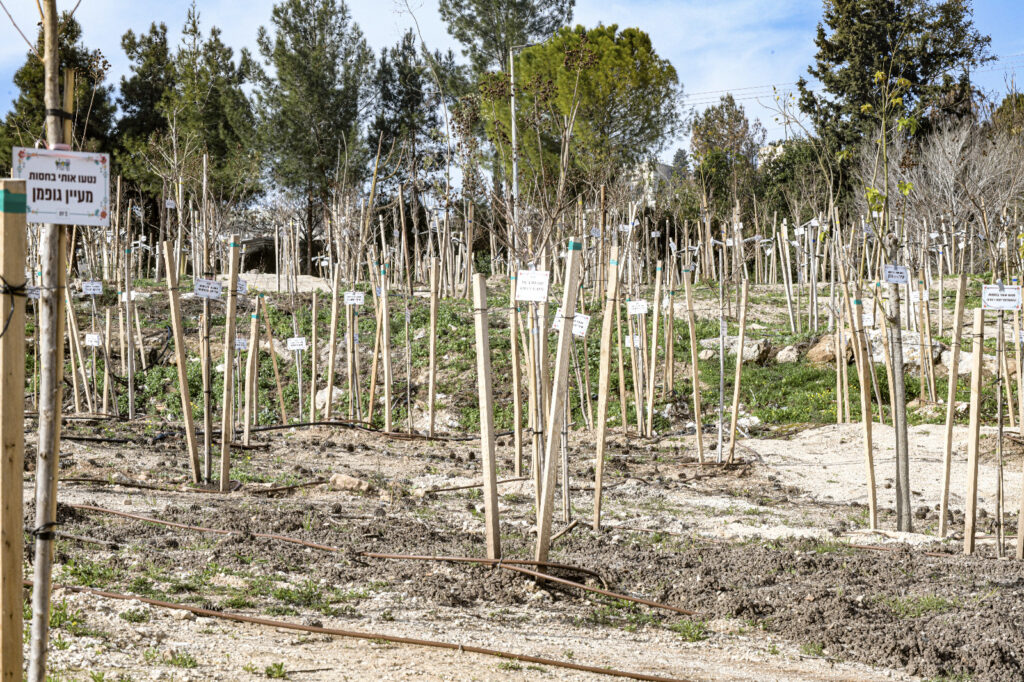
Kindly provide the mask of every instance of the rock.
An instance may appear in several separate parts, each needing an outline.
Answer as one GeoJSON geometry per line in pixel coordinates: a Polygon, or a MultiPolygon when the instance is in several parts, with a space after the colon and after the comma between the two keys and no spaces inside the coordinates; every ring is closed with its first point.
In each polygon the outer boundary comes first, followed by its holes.
{"type": "Polygon", "coordinates": [[[172,615],[173,620],[188,621],[195,620],[196,617],[195,614],[190,611],[180,610],[175,610],[172,615]]]}
{"type": "MultiPolygon", "coordinates": [[[[920,358],[921,342],[919,333],[903,330],[901,335],[904,364],[908,366],[920,366],[920,358]]],[[[868,338],[872,353],[872,358],[875,363],[885,363],[883,333],[882,329],[868,329],[868,338]]],[[[931,362],[940,361],[944,348],[941,344],[933,340],[931,351],[931,362]]],[[[965,353],[961,353],[960,365],[963,366],[965,353]]]]}
{"type": "Polygon", "coordinates": [[[799,352],[795,346],[790,345],[780,350],[775,359],[779,363],[795,363],[799,361],[799,352]]]}
{"type": "Polygon", "coordinates": [[[706,349],[698,352],[698,359],[701,360],[708,361],[713,359],[718,355],[714,350],[706,349]]]}
{"type": "MultiPolygon", "coordinates": [[[[809,363],[820,364],[834,363],[836,360],[836,355],[834,345],[836,337],[832,334],[826,334],[807,352],[806,358],[809,363]]],[[[852,358],[852,348],[848,334],[844,338],[844,350],[848,360],[852,358]]]]}
{"type": "Polygon", "coordinates": [[[749,433],[750,432],[755,431],[761,428],[762,424],[761,420],[757,417],[753,415],[745,415],[737,418],[737,424],[738,428],[749,433]]]}
{"type": "MultiPolygon", "coordinates": [[[[753,339],[746,336],[743,341],[743,358],[744,362],[762,363],[768,356],[771,350],[771,342],[767,339],[753,339]]],[[[739,342],[739,336],[727,336],[724,343],[727,353],[736,355],[739,342]]],[[[719,338],[702,339],[699,344],[702,348],[716,352],[719,347],[719,338]]]]}
{"type": "Polygon", "coordinates": [[[333,490],[342,490],[366,492],[370,491],[373,486],[367,481],[362,480],[355,477],[343,474],[333,474],[329,481],[329,487],[333,490]]]}
{"type": "MultiPolygon", "coordinates": [[[[326,408],[327,400],[328,387],[325,387],[318,391],[315,396],[316,410],[323,410],[326,408]]],[[[342,400],[345,391],[335,385],[331,398],[333,404],[339,404],[342,400]]]]}

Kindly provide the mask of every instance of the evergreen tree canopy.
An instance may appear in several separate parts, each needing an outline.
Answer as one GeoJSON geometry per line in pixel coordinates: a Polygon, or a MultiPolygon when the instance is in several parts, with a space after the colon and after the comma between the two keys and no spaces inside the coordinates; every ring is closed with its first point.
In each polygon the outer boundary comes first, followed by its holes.
{"type": "MultiPolygon", "coordinates": [[[[114,109],[112,98],[112,87],[103,83],[110,65],[99,50],[91,50],[82,43],[80,25],[65,11],[58,20],[58,33],[60,41],[59,58],[63,90],[63,74],[67,68],[74,69],[76,74],[72,112],[72,140],[64,141],[77,150],[111,152],[114,109]]],[[[41,59],[29,52],[26,62],[14,75],[14,82],[20,92],[5,120],[0,137],[0,165],[9,175],[12,146],[33,146],[37,140],[45,141],[44,68],[41,59]]],[[[43,54],[43,37],[41,27],[35,45],[39,55],[43,54]]]]}
{"type": "Polygon", "coordinates": [[[876,103],[877,92],[875,74],[880,73],[887,79],[905,79],[908,85],[900,103],[904,116],[922,117],[929,115],[937,117],[970,109],[970,104],[962,100],[970,94],[969,71],[988,60],[989,38],[980,34],[973,25],[971,0],[824,0],[823,17],[817,28],[815,62],[808,69],[809,75],[821,82],[821,90],[816,92],[804,78],[799,81],[800,107],[833,153],[853,149],[863,137],[875,133],[875,121],[863,107],[876,103]]]}

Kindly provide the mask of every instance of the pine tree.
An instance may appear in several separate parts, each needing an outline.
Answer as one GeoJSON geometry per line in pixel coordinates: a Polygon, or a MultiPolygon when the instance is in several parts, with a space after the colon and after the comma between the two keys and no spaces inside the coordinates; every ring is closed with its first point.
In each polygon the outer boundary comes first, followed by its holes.
{"type": "MultiPolygon", "coordinates": [[[[114,109],[112,101],[112,87],[103,83],[110,66],[100,51],[87,48],[81,41],[81,27],[66,11],[60,18],[58,28],[60,44],[59,55],[61,73],[70,67],[76,74],[72,124],[73,138],[70,143],[75,150],[111,152],[114,109]]],[[[3,129],[0,133],[0,166],[5,174],[10,174],[12,146],[33,146],[37,140],[45,140],[44,121],[44,71],[42,62],[35,54],[29,53],[26,62],[14,75],[14,81],[19,93],[5,119],[3,129]]],[[[41,28],[35,45],[38,54],[44,53],[41,28]]]]}
{"type": "Polygon", "coordinates": [[[314,227],[332,188],[352,182],[361,166],[359,115],[368,102],[373,72],[373,54],[343,0],[284,0],[273,7],[271,20],[273,34],[261,27],[257,40],[260,54],[269,72],[258,69],[256,99],[259,106],[262,145],[274,180],[282,188],[301,200],[305,207],[306,243],[305,270],[311,272],[314,227]]]}

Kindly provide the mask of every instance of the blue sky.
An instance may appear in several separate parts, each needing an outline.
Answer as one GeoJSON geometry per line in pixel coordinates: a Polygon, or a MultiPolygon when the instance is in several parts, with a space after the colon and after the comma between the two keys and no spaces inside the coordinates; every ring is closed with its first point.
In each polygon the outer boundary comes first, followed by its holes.
{"type": "MultiPolygon", "coordinates": [[[[813,36],[820,16],[821,0],[577,0],[574,22],[590,26],[600,23],[639,27],[650,34],[656,50],[673,63],[688,95],[687,103],[700,108],[714,102],[723,91],[732,90],[751,116],[761,118],[771,140],[784,134],[763,104],[771,104],[771,84],[782,84],[785,89],[804,73],[814,54],[813,36]]],[[[152,21],[164,21],[177,41],[190,0],[83,0],[75,15],[82,24],[86,46],[100,49],[112,64],[111,81],[116,85],[129,66],[120,47],[120,36],[129,28],[142,33],[152,21]]],[[[415,16],[430,49],[457,48],[437,14],[436,0],[387,0],[348,0],[352,14],[375,50],[395,42],[415,16]]],[[[1003,58],[977,75],[977,81],[986,91],[1005,92],[1005,79],[1015,75],[1024,83],[1024,2],[1020,0],[975,0],[975,21],[979,30],[992,36],[992,53],[1003,58]]],[[[204,26],[218,25],[227,43],[236,48],[254,46],[257,28],[269,19],[273,0],[197,0],[204,26]]],[[[27,47],[5,16],[0,20],[0,113],[6,112],[16,93],[12,81],[14,71],[24,62],[27,47]]],[[[3,0],[21,29],[32,39],[39,21],[34,0],[3,0]]],[[[73,6],[72,0],[58,0],[59,9],[73,6]]]]}

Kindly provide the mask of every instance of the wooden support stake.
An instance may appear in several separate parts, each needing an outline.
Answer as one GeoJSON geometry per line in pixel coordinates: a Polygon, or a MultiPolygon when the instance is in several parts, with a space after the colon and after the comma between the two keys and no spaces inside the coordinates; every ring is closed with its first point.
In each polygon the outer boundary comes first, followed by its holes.
{"type": "Polygon", "coordinates": [[[316,408],[315,404],[317,380],[318,348],[318,336],[317,332],[318,312],[318,291],[314,290],[312,296],[311,327],[311,337],[310,350],[311,366],[310,389],[309,421],[312,422],[316,421],[316,408]]]}
{"type": "Polygon", "coordinates": [[[684,274],[684,283],[687,306],[687,311],[691,352],[691,372],[693,388],[694,418],[698,458],[700,463],[704,464],[704,447],[702,429],[700,379],[698,361],[698,345],[696,331],[696,324],[691,282],[693,274],[691,270],[687,270],[684,274]]]}
{"type": "MultiPolygon", "coordinates": [[[[744,278],[742,285],[740,305],[739,336],[736,357],[730,427],[730,434],[728,450],[728,463],[733,463],[735,451],[737,426],[743,362],[747,307],[749,280],[744,278]]],[[[724,354],[726,349],[721,348],[720,352],[724,354]]]]}
{"type": "Polygon", "coordinates": [[[939,538],[945,537],[948,525],[948,504],[953,445],[953,428],[956,411],[956,398],[963,318],[964,301],[967,283],[966,274],[960,274],[958,281],[954,315],[951,324],[951,362],[948,378],[944,451],[944,465],[940,503],[939,538]]]}
{"type": "MultiPolygon", "coordinates": [[[[568,245],[568,253],[562,305],[563,314],[560,326],[555,365],[555,373],[546,428],[548,436],[545,443],[541,503],[538,515],[537,543],[535,555],[537,561],[547,561],[549,551],[557,470],[557,450],[560,440],[554,436],[561,423],[565,404],[572,337],[572,326],[578,290],[578,280],[582,250],[581,242],[570,239],[568,245]]],[[[563,485],[569,486],[569,481],[563,481],[563,485]]]]}
{"type": "Polygon", "coordinates": [[[975,541],[979,447],[980,443],[980,410],[981,406],[984,328],[984,311],[980,308],[974,310],[973,342],[972,349],[972,365],[968,441],[968,485],[965,515],[964,546],[964,554],[973,554],[975,547],[975,541]]]}
{"type": "Polygon", "coordinates": [[[437,320],[439,280],[439,259],[435,257],[430,260],[429,278],[430,292],[430,326],[428,338],[429,353],[428,368],[428,435],[433,438],[435,426],[436,372],[437,320]]]}
{"type": "Polygon", "coordinates": [[[175,350],[179,390],[185,428],[189,459],[193,482],[199,484],[201,475],[199,455],[193,419],[187,368],[187,356],[181,317],[178,287],[178,278],[174,255],[174,243],[166,240],[163,244],[163,252],[166,268],[170,313],[175,350]]]}
{"type": "Polygon", "coordinates": [[[273,345],[274,339],[268,310],[265,297],[261,294],[259,299],[262,309],[270,354],[276,386],[282,425],[287,423],[287,413],[283,396],[283,388],[280,376],[276,352],[273,345]]]}
{"type": "Polygon", "coordinates": [[[326,401],[323,413],[324,421],[330,421],[332,413],[332,408],[338,344],[337,336],[340,313],[341,283],[341,274],[342,270],[340,260],[334,264],[334,274],[332,286],[331,313],[327,376],[327,390],[326,401]]]}
{"type": "Polygon", "coordinates": [[[598,409],[597,415],[596,444],[595,488],[593,520],[592,526],[595,531],[600,530],[601,518],[601,507],[606,438],[608,403],[610,395],[610,377],[613,348],[612,327],[614,323],[614,314],[618,299],[619,273],[618,246],[612,245],[607,270],[606,299],[602,321],[601,344],[601,352],[599,364],[598,409]]]}
{"type": "MultiPolygon", "coordinates": [[[[0,455],[0,682],[18,682],[22,681],[23,610],[23,513],[25,374],[25,319],[26,297],[4,294],[3,308],[11,312],[0,340],[0,455]]],[[[26,192],[24,180],[0,180],[0,274],[10,287],[17,287],[25,282],[26,250],[26,192]]]]}
{"type": "Polygon", "coordinates": [[[251,445],[251,433],[255,412],[259,403],[258,398],[259,341],[259,297],[254,295],[254,305],[251,315],[247,357],[244,394],[245,399],[243,425],[243,444],[247,446],[251,445]]]}
{"type": "Polygon", "coordinates": [[[234,434],[233,423],[233,359],[235,347],[238,269],[240,252],[240,239],[238,234],[232,234],[228,246],[229,273],[225,325],[225,337],[223,358],[224,370],[224,380],[222,400],[220,491],[227,492],[230,488],[230,449],[234,434]]]}
{"type": "Polygon", "coordinates": [[[495,437],[493,417],[493,405],[486,280],[484,274],[475,274],[473,278],[473,290],[476,325],[476,341],[480,420],[481,430],[481,451],[483,475],[483,491],[485,507],[485,523],[487,554],[489,559],[501,559],[500,534],[497,489],[497,476],[495,456],[495,437]]]}
{"type": "Polygon", "coordinates": [[[650,360],[647,370],[647,415],[646,432],[648,436],[653,436],[653,430],[654,399],[657,367],[658,327],[660,310],[661,288],[663,268],[663,263],[659,259],[656,266],[655,284],[653,306],[652,330],[650,338],[650,360]]]}

